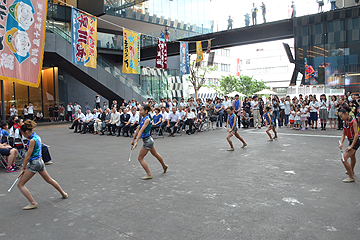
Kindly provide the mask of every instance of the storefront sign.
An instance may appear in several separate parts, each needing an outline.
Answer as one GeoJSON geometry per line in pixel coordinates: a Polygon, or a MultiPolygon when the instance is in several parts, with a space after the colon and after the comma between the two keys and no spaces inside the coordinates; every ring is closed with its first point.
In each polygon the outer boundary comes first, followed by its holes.
{"type": "Polygon", "coordinates": [[[190,74],[190,63],[188,47],[188,43],[186,42],[180,42],[180,73],[181,75],[190,74]]]}

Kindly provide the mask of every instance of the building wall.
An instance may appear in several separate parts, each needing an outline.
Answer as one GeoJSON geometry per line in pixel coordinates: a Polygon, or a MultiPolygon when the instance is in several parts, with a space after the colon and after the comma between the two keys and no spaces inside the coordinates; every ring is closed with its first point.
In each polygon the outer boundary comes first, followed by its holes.
{"type": "MultiPolygon", "coordinates": [[[[76,102],[81,105],[83,109],[87,101],[89,104],[91,108],[95,107],[95,103],[94,100],[97,93],[89,88],[87,87],[76,79],[71,76],[66,74],[67,87],[68,91],[68,101],[73,103],[76,102]]],[[[101,107],[105,101],[106,101],[109,106],[109,100],[102,96],[100,96],[101,100],[101,107]]]]}

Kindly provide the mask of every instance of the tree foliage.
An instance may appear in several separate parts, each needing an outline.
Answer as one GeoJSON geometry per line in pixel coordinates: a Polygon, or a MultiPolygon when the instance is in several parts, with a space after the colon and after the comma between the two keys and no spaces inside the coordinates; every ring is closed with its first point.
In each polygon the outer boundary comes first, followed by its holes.
{"type": "Polygon", "coordinates": [[[222,77],[219,81],[219,85],[217,86],[213,85],[209,87],[215,89],[216,93],[216,94],[221,95],[229,95],[227,94],[237,91],[235,92],[241,93],[247,96],[249,96],[255,93],[264,89],[268,89],[270,87],[267,87],[264,81],[260,80],[261,81],[252,78],[254,77],[251,77],[244,75],[237,77],[230,75],[226,76],[222,76],[222,77]]]}
{"type": "Polygon", "coordinates": [[[216,67],[206,66],[197,66],[195,61],[190,64],[190,75],[188,78],[188,80],[191,84],[195,91],[195,95],[197,99],[197,97],[199,89],[204,86],[206,79],[205,77],[207,73],[209,73],[216,70],[216,67]]]}

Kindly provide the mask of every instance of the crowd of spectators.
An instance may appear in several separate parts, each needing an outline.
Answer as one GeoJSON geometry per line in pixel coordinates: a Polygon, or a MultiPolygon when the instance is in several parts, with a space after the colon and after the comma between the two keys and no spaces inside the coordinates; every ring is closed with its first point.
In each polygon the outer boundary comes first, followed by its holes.
{"type": "Polygon", "coordinates": [[[179,102],[175,99],[163,99],[159,102],[150,99],[141,103],[133,99],[132,101],[123,101],[120,105],[115,99],[109,107],[105,101],[101,108],[98,102],[95,108],[91,109],[87,104],[84,108],[85,113],[79,104],[76,103],[67,105],[67,120],[72,122],[70,129],[74,129],[74,132],[85,134],[88,132],[94,134],[118,136],[132,136],[140,121],[139,109],[142,104],[147,104],[151,106],[152,130],[160,130],[159,135],[169,132],[169,136],[173,136],[181,131],[190,135],[196,131],[221,129],[226,127],[227,118],[226,109],[231,106],[233,106],[238,119],[238,127],[260,129],[265,126],[264,116],[264,107],[270,107],[270,112],[274,122],[274,127],[287,127],[294,130],[316,130],[321,126],[321,130],[326,130],[327,124],[330,123],[330,128],[335,129],[338,122],[338,129],[342,130],[342,121],[338,118],[337,113],[341,107],[348,106],[352,109],[351,115],[355,117],[359,111],[359,95],[348,93],[347,95],[340,98],[331,95],[328,99],[324,93],[318,97],[314,94],[303,96],[301,94],[292,98],[288,96],[280,98],[276,95],[264,100],[257,96],[245,97],[242,101],[237,94],[234,98],[226,96],[224,98],[204,99],[206,100],[190,98],[186,101],[183,97],[179,102]]]}

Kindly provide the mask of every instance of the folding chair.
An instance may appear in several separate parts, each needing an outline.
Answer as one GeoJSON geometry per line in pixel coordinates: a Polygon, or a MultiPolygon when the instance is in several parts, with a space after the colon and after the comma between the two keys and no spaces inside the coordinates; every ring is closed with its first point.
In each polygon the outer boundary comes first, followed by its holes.
{"type": "Polygon", "coordinates": [[[0,154],[0,167],[1,167],[5,169],[6,169],[7,165],[7,162],[4,157],[0,154]]]}
{"type": "Polygon", "coordinates": [[[164,138],[164,131],[162,127],[160,126],[162,125],[155,127],[152,132],[152,134],[155,130],[156,132],[156,136],[154,137],[155,139],[160,138],[164,138]]]}

